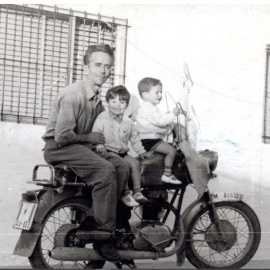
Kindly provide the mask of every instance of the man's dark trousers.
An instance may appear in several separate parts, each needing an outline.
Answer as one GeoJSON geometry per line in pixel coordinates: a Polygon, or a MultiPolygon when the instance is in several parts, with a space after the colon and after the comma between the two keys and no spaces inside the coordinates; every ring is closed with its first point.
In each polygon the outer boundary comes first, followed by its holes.
{"type": "Polygon", "coordinates": [[[72,144],[60,147],[58,145],[53,138],[49,139],[46,139],[46,144],[44,150],[44,158],[47,163],[54,165],[62,163],[70,166],[80,178],[82,178],[89,186],[93,186],[92,194],[94,215],[96,222],[99,224],[100,228],[114,233],[116,221],[116,206],[126,182],[129,177],[129,168],[126,162],[121,157],[103,156],[104,158],[99,156],[86,145],[82,144],[72,144]]]}

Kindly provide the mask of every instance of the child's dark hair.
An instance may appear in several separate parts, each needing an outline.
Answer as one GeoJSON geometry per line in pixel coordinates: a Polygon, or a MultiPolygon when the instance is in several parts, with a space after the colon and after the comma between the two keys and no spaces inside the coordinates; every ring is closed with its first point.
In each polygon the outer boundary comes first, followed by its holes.
{"type": "Polygon", "coordinates": [[[117,96],[119,96],[119,99],[122,101],[126,101],[128,106],[130,98],[130,94],[125,86],[121,85],[119,85],[114,87],[113,87],[108,90],[106,94],[106,99],[107,103],[110,99],[113,99],[117,96]]]}
{"type": "Polygon", "coordinates": [[[147,92],[150,91],[151,88],[157,85],[161,85],[162,87],[162,84],[160,80],[154,78],[148,77],[146,77],[139,81],[138,86],[138,90],[141,97],[142,97],[143,92],[147,92]]]}

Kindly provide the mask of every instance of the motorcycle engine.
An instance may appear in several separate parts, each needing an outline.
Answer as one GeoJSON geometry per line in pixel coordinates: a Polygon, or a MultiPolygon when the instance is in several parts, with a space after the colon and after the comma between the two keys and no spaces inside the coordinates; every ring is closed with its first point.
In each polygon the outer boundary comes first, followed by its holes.
{"type": "Polygon", "coordinates": [[[136,250],[151,251],[163,250],[165,248],[170,246],[172,242],[171,237],[171,233],[170,228],[163,224],[159,222],[145,222],[138,226],[139,227],[134,228],[135,233],[134,234],[135,238],[133,242],[133,245],[136,250]]]}
{"type": "Polygon", "coordinates": [[[171,237],[172,237],[170,228],[164,224],[160,221],[161,215],[165,211],[163,207],[165,202],[167,201],[168,195],[166,190],[155,190],[145,189],[141,192],[149,199],[149,203],[142,206],[142,223],[137,226],[132,228],[134,236],[133,245],[136,250],[151,251],[161,251],[170,246],[172,242],[171,237]]]}

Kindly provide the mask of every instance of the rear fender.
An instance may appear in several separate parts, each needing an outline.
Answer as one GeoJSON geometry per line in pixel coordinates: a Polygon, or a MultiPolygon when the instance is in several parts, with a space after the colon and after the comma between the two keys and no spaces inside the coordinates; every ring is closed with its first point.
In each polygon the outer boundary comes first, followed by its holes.
{"type": "Polygon", "coordinates": [[[22,230],[21,234],[13,252],[14,255],[24,256],[25,257],[29,257],[31,256],[36,245],[38,239],[40,235],[42,227],[41,223],[38,223],[34,222],[31,229],[28,231],[22,230]]]}
{"type": "Polygon", "coordinates": [[[74,189],[68,189],[61,193],[56,190],[57,189],[45,189],[41,190],[37,196],[38,202],[38,206],[31,229],[29,231],[23,230],[22,231],[13,253],[12,254],[26,257],[30,257],[32,254],[36,244],[39,238],[42,228],[42,222],[45,217],[52,208],[61,202],[75,196],[82,195],[75,192],[74,189]]]}

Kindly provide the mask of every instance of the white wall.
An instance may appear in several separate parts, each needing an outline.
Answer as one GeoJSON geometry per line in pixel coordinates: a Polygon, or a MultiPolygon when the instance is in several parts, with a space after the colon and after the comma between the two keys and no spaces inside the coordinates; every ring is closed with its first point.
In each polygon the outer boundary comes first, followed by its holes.
{"type": "MultiPolygon", "coordinates": [[[[183,63],[187,62],[195,84],[191,91],[191,99],[202,126],[198,135],[198,149],[207,148],[218,151],[220,157],[217,172],[220,176],[210,186],[212,190],[226,190],[239,191],[245,194],[245,199],[256,211],[262,223],[263,236],[261,247],[254,258],[267,260],[270,249],[269,218],[268,210],[270,206],[268,196],[270,187],[268,159],[270,155],[270,146],[261,144],[265,66],[265,52],[266,44],[270,43],[270,5],[108,5],[60,5],[66,8],[71,7],[75,10],[80,10],[128,19],[130,27],[128,35],[127,74],[126,85],[133,94],[137,94],[137,82],[145,76],[152,76],[161,79],[165,91],[169,91],[176,99],[184,100],[184,91],[182,87],[183,75],[183,63]]],[[[0,248],[0,264],[10,260],[4,256],[13,248],[18,232],[10,228],[13,220],[20,194],[26,187],[25,181],[29,179],[33,165],[44,160],[39,149],[44,145],[40,138],[45,127],[0,123],[1,154],[0,158],[2,181],[0,209],[8,212],[7,218],[1,215],[0,222],[5,226],[0,226],[2,237],[6,239],[8,233],[11,236],[5,247],[0,248]]],[[[165,109],[165,100],[161,106],[165,109]]]]}

